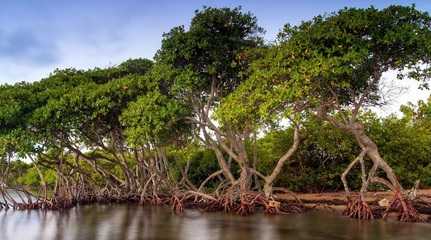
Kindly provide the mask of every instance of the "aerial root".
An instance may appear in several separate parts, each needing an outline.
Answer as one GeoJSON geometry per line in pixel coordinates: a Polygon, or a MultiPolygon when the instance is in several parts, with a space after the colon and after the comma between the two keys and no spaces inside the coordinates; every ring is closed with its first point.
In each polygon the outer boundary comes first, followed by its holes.
{"type": "Polygon", "coordinates": [[[353,218],[355,218],[363,220],[367,220],[374,219],[374,217],[373,213],[371,209],[365,200],[360,196],[359,197],[355,197],[353,200],[349,198],[348,199],[346,208],[343,213],[343,215],[353,218]]]}
{"type": "Polygon", "coordinates": [[[250,215],[254,213],[256,209],[257,201],[261,199],[259,199],[260,195],[259,194],[247,193],[241,193],[240,196],[240,201],[236,211],[237,214],[243,216],[250,215]]]}
{"type": "Polygon", "coordinates": [[[390,212],[397,212],[398,214],[398,220],[404,222],[424,222],[425,220],[418,212],[414,207],[412,201],[405,198],[400,191],[395,191],[394,197],[386,210],[383,215],[383,217],[385,220],[388,216],[390,212]]]}
{"type": "Polygon", "coordinates": [[[267,197],[261,193],[251,192],[241,193],[238,201],[233,196],[229,194],[223,196],[220,200],[220,204],[226,212],[232,212],[244,216],[249,215],[255,213],[258,209],[262,209],[265,214],[272,215],[280,214],[297,213],[301,213],[304,209],[302,204],[295,204],[284,202],[279,201],[272,197],[267,197]]]}
{"type": "Polygon", "coordinates": [[[223,211],[236,214],[243,216],[250,215],[257,211],[261,211],[269,215],[293,213],[299,213],[303,211],[303,205],[277,199],[273,196],[267,198],[263,193],[255,192],[240,192],[235,189],[229,189],[220,195],[216,194],[208,194],[198,191],[185,191],[177,189],[168,193],[164,193],[148,192],[145,194],[138,193],[134,194],[127,194],[123,192],[119,192],[115,189],[102,188],[97,191],[83,191],[76,195],[55,196],[47,199],[39,197],[32,201],[28,201],[23,203],[14,202],[14,203],[0,202],[0,208],[6,209],[9,208],[20,210],[36,209],[57,210],[72,208],[78,204],[103,203],[123,203],[131,202],[140,204],[163,205],[169,205],[175,214],[182,214],[187,209],[198,209],[207,212],[223,211]]]}
{"type": "Polygon", "coordinates": [[[172,194],[172,195],[170,203],[171,202],[172,209],[174,213],[179,214],[183,213],[184,209],[183,201],[184,197],[183,194],[177,193],[176,193],[172,194]]]}
{"type": "Polygon", "coordinates": [[[272,215],[276,215],[282,213],[282,210],[279,208],[281,207],[281,203],[278,201],[272,199],[268,199],[265,203],[265,211],[264,209],[265,214],[272,215]]]}
{"type": "Polygon", "coordinates": [[[236,210],[236,202],[235,202],[233,197],[232,194],[226,193],[219,198],[219,200],[220,204],[225,212],[230,212],[234,211],[235,208],[236,210]]]}

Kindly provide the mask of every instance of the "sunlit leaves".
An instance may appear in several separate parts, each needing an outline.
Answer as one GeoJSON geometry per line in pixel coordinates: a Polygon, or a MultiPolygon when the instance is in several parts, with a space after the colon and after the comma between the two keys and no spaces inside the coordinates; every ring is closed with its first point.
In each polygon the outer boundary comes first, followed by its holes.
{"type": "Polygon", "coordinates": [[[203,94],[204,96],[210,92],[211,82],[216,80],[219,90],[219,94],[225,95],[232,91],[243,79],[240,74],[244,69],[241,63],[242,59],[237,56],[248,49],[256,46],[261,43],[260,35],[263,31],[257,24],[257,19],[249,13],[243,13],[240,8],[228,9],[230,8],[214,8],[208,7],[196,12],[195,16],[192,20],[188,31],[183,26],[174,28],[169,32],[165,34],[162,40],[162,47],[158,52],[155,59],[160,63],[171,65],[174,69],[183,71],[176,80],[176,90],[184,88],[187,90],[187,94],[203,94]]]}
{"type": "MultiPolygon", "coordinates": [[[[430,18],[428,14],[417,10],[413,7],[391,6],[381,10],[371,7],[366,9],[346,8],[330,15],[316,17],[312,20],[293,27],[287,24],[280,35],[280,51],[287,57],[282,60],[293,70],[283,73],[289,79],[303,78],[309,82],[309,94],[307,98],[317,97],[324,101],[328,98],[337,97],[341,104],[349,104],[360,95],[365,95],[365,101],[371,104],[376,103],[379,97],[378,86],[382,73],[391,69],[398,70],[418,80],[423,80],[429,72],[428,68],[417,69],[417,65],[428,63],[430,59],[430,33],[430,18]]],[[[401,77],[406,75],[401,73],[401,77]]]]}
{"type": "Polygon", "coordinates": [[[177,101],[168,98],[167,96],[155,91],[141,96],[134,102],[130,103],[128,107],[123,113],[121,117],[121,121],[126,127],[126,134],[130,142],[130,143],[138,145],[153,144],[165,144],[172,140],[176,134],[180,134],[187,127],[185,123],[185,117],[188,116],[188,109],[177,101]]]}

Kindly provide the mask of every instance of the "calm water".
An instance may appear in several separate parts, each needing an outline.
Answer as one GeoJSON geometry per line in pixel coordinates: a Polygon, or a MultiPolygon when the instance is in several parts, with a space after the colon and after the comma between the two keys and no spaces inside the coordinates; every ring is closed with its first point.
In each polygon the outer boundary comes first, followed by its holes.
{"type": "Polygon", "coordinates": [[[87,240],[166,239],[203,240],[208,239],[223,240],[236,239],[241,240],[312,239],[389,239],[393,240],[402,239],[431,239],[431,224],[411,224],[379,221],[365,222],[358,221],[322,212],[310,212],[305,214],[282,216],[270,216],[258,215],[246,217],[242,217],[218,213],[210,213],[202,214],[197,211],[189,211],[183,216],[177,216],[172,214],[169,209],[142,207],[131,205],[98,205],[81,207],[61,212],[27,211],[0,211],[0,240],[7,240],[59,240],[63,239],[72,240],[87,240]]]}

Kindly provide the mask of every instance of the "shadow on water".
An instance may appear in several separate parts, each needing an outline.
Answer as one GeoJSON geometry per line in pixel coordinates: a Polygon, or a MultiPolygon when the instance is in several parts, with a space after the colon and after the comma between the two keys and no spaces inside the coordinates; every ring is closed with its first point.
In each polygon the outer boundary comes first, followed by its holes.
{"type": "Polygon", "coordinates": [[[78,207],[63,211],[41,211],[37,210],[23,211],[0,211],[0,239],[5,240],[27,239],[44,240],[119,240],[128,239],[132,240],[149,239],[182,239],[186,240],[195,239],[227,240],[232,239],[238,240],[313,239],[400,239],[428,239],[431,234],[431,224],[413,224],[394,222],[372,221],[358,221],[323,212],[311,212],[306,214],[282,216],[271,216],[257,215],[246,217],[217,213],[209,213],[203,214],[197,211],[188,211],[182,216],[173,215],[169,209],[160,208],[142,207],[134,205],[93,205],[78,207]]]}

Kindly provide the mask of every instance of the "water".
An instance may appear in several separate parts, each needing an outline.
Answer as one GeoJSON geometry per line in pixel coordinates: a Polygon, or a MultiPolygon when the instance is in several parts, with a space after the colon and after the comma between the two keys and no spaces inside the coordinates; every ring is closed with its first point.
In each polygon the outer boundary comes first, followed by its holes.
{"type": "Polygon", "coordinates": [[[412,224],[395,222],[373,221],[359,221],[324,212],[311,212],[304,214],[281,216],[272,216],[258,215],[243,217],[220,213],[201,213],[197,211],[188,211],[182,216],[175,216],[169,209],[144,207],[133,205],[93,205],[70,209],[62,212],[33,210],[27,211],[0,211],[0,240],[97,240],[156,239],[213,240],[226,240],[235,239],[239,240],[316,239],[387,239],[395,240],[431,239],[431,224],[412,224]]]}

